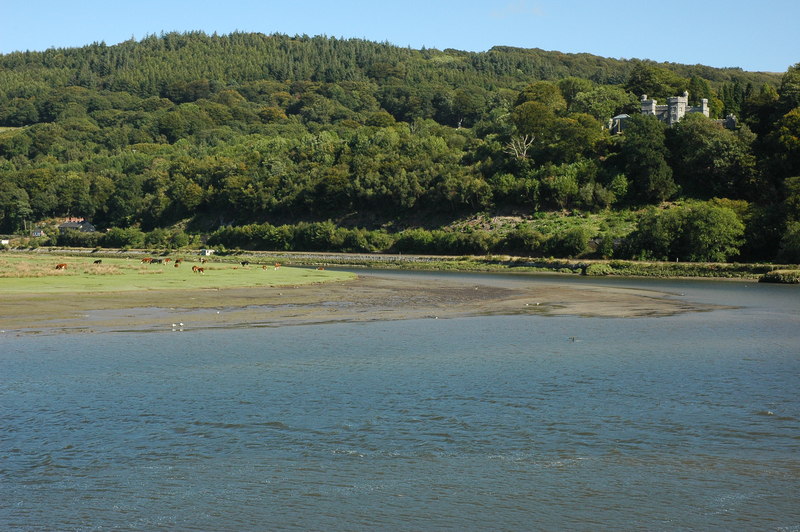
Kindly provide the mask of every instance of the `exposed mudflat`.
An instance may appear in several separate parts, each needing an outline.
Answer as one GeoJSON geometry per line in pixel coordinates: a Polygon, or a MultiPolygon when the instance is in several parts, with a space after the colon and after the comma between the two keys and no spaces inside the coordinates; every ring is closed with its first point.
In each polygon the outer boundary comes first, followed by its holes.
{"type": "Polygon", "coordinates": [[[37,333],[133,331],[157,331],[221,327],[273,326],[351,321],[397,320],[426,318],[435,319],[484,315],[536,314],[543,315],[572,315],[616,318],[671,315],[676,313],[710,310],[716,307],[672,299],[669,294],[655,291],[570,284],[524,283],[511,287],[456,279],[430,280],[388,278],[370,274],[351,281],[293,286],[191,290],[154,290],[115,293],[7,294],[0,296],[0,329],[4,334],[37,333]]]}

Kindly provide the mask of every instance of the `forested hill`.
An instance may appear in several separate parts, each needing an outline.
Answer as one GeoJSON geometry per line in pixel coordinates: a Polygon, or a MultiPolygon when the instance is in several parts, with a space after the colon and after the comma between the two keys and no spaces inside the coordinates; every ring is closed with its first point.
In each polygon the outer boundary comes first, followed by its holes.
{"type": "MultiPolygon", "coordinates": [[[[70,216],[85,217],[112,234],[159,235],[211,231],[220,245],[388,250],[402,247],[432,251],[510,251],[531,253],[746,258],[789,257],[797,215],[792,202],[800,189],[798,156],[799,68],[778,74],[552,52],[498,46],[482,53],[428,49],[416,50],[354,39],[238,33],[222,36],[197,33],[165,34],[109,46],[98,42],[84,47],[0,55],[0,232],[14,232],[49,219],[70,216]],[[701,115],[690,115],[673,128],[638,114],[641,93],[662,101],[688,90],[692,105],[707,98],[713,119],[735,114],[740,127],[729,131],[701,115]],[[718,218],[736,229],[722,248],[699,252],[689,236],[663,225],[690,226],[700,214],[718,218]],[[622,214],[635,225],[587,224],[566,235],[533,221],[550,212],[622,214]],[[484,213],[515,214],[519,223],[487,235],[475,229],[424,234],[419,231],[484,213]],[[632,115],[627,132],[614,137],[604,128],[609,118],[622,112],[632,115]],[[256,228],[271,235],[278,223],[285,224],[279,237],[248,237],[256,228]],[[651,246],[645,229],[670,233],[651,246]],[[585,244],[591,239],[617,243],[600,251],[585,244]]],[[[101,236],[71,235],[85,243],[101,236]]]]}
{"type": "MultiPolygon", "coordinates": [[[[0,68],[3,73],[0,90],[13,94],[25,85],[28,91],[46,90],[54,87],[79,86],[95,90],[123,91],[142,96],[169,96],[168,87],[176,83],[206,79],[225,86],[262,80],[323,82],[368,81],[383,83],[394,78],[408,82],[450,86],[473,85],[492,90],[501,87],[518,89],[532,80],[556,80],[568,77],[579,77],[601,84],[625,84],[637,62],[604,58],[587,54],[569,54],[498,46],[481,53],[431,49],[415,50],[355,39],[341,40],[335,38],[237,33],[226,36],[209,36],[199,32],[184,34],[174,33],[148,37],[139,42],[132,40],[113,46],[98,43],[81,48],[53,49],[42,52],[18,52],[0,56],[0,68]]],[[[718,69],[699,65],[660,64],[650,63],[686,79],[696,75],[713,83],[737,82],[743,86],[780,82],[776,74],[745,72],[737,68],[718,69]]]]}

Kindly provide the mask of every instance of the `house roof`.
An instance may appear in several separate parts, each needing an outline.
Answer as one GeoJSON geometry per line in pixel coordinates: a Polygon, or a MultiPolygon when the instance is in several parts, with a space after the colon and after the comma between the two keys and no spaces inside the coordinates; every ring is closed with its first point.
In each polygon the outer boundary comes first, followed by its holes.
{"type": "Polygon", "coordinates": [[[62,223],[57,227],[60,229],[75,229],[89,231],[94,231],[95,229],[91,223],[84,221],[80,222],[71,221],[62,223]]]}

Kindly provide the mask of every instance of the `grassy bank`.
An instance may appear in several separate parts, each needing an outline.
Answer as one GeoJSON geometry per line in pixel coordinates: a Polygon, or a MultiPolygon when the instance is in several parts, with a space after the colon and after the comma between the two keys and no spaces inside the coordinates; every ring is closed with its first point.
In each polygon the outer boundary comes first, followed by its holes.
{"type": "Polygon", "coordinates": [[[800,284],[800,270],[794,269],[796,270],[776,270],[768,273],[759,279],[760,282],[786,284],[800,284]]]}
{"type": "Polygon", "coordinates": [[[217,289],[251,287],[297,285],[349,279],[353,277],[350,273],[287,267],[274,268],[274,261],[264,267],[255,264],[243,266],[239,263],[213,262],[201,264],[197,256],[186,259],[178,267],[174,266],[177,255],[167,263],[155,264],[142,263],[140,257],[98,257],[94,255],[56,254],[21,254],[3,253],[0,257],[0,293],[119,292],[151,290],[174,290],[217,289]],[[192,266],[203,267],[203,273],[193,271],[192,266]],[[57,264],[66,264],[66,269],[56,269],[57,264]]]}
{"type": "MultiPolygon", "coordinates": [[[[212,273],[223,282],[245,281],[255,283],[270,282],[296,284],[303,281],[282,280],[285,272],[287,276],[291,269],[272,270],[274,262],[290,265],[312,267],[338,266],[355,268],[447,271],[556,273],[574,275],[670,278],[701,278],[763,280],[769,282],[792,282],[792,275],[775,275],[775,272],[797,272],[797,266],[759,263],[710,263],[538,258],[493,255],[479,256],[438,256],[366,253],[358,254],[314,252],[268,252],[246,251],[213,255],[206,265],[206,277],[212,273]],[[261,264],[269,265],[270,276],[264,275],[261,264]],[[239,263],[245,259],[253,264],[243,269],[239,263]]],[[[104,265],[133,268],[141,278],[150,274],[163,275],[170,269],[156,265],[148,267],[141,264],[139,259],[149,253],[160,257],[162,252],[77,249],[53,249],[41,248],[32,253],[12,254],[0,254],[0,260],[13,256],[43,259],[52,268],[58,256],[81,263],[88,273],[93,272],[91,259],[102,258],[104,265]]],[[[170,271],[163,282],[172,281],[171,286],[182,284],[190,288],[197,288],[209,282],[202,276],[189,276],[170,271]]],[[[331,271],[302,270],[316,283],[316,277],[327,279],[331,271]]],[[[195,250],[182,254],[190,259],[187,268],[200,262],[195,250]]],[[[139,279],[137,285],[148,286],[152,282],[139,279]]],[[[69,269],[61,275],[65,277],[76,271],[69,269]]],[[[182,253],[178,252],[173,255],[178,258],[182,253]]]]}
{"type": "Polygon", "coordinates": [[[580,260],[499,256],[473,256],[451,257],[383,255],[310,254],[285,254],[279,255],[296,264],[315,265],[332,265],[381,269],[401,269],[443,271],[477,271],[490,272],[505,271],[555,273],[575,275],[673,278],[706,278],[755,280],[776,269],[773,264],[655,262],[612,260],[580,260]]]}

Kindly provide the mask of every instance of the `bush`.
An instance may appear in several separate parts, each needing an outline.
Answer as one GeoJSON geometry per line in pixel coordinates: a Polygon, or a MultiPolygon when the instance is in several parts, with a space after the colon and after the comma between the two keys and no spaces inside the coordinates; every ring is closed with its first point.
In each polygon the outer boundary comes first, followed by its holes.
{"type": "Polygon", "coordinates": [[[709,202],[690,202],[683,206],[676,206],[662,211],[652,208],[641,216],[636,229],[631,235],[629,241],[629,255],[662,260],[676,259],[699,262],[706,261],[723,262],[738,255],[740,246],[743,242],[744,226],[734,211],[727,207],[717,206],[709,202]]]}
{"type": "Polygon", "coordinates": [[[408,253],[428,253],[432,252],[433,246],[433,235],[429,231],[422,229],[409,229],[401,232],[395,240],[394,247],[396,251],[408,253]]]}
{"type": "Polygon", "coordinates": [[[547,242],[546,247],[550,255],[561,257],[576,257],[584,253],[588,250],[588,242],[590,235],[589,231],[584,225],[567,229],[552,236],[547,242]]]}
{"type": "Polygon", "coordinates": [[[614,269],[610,265],[606,263],[593,263],[588,266],[585,270],[585,275],[590,276],[602,276],[609,275],[614,273],[614,269]]]}
{"type": "Polygon", "coordinates": [[[125,247],[134,248],[140,248],[144,246],[145,234],[139,229],[134,226],[129,228],[110,228],[100,239],[99,244],[105,247],[121,248],[125,247]]]}
{"type": "Polygon", "coordinates": [[[788,284],[800,284],[800,270],[774,270],[776,271],[769,272],[760,277],[758,282],[788,284]]]}
{"type": "Polygon", "coordinates": [[[97,232],[85,232],[72,229],[68,229],[59,233],[56,238],[56,245],[70,247],[96,247],[101,240],[102,234],[97,232]]]}
{"type": "Polygon", "coordinates": [[[504,239],[498,243],[498,247],[503,250],[509,252],[529,255],[533,255],[542,251],[546,238],[542,233],[527,225],[520,225],[505,235],[504,239]]]}

